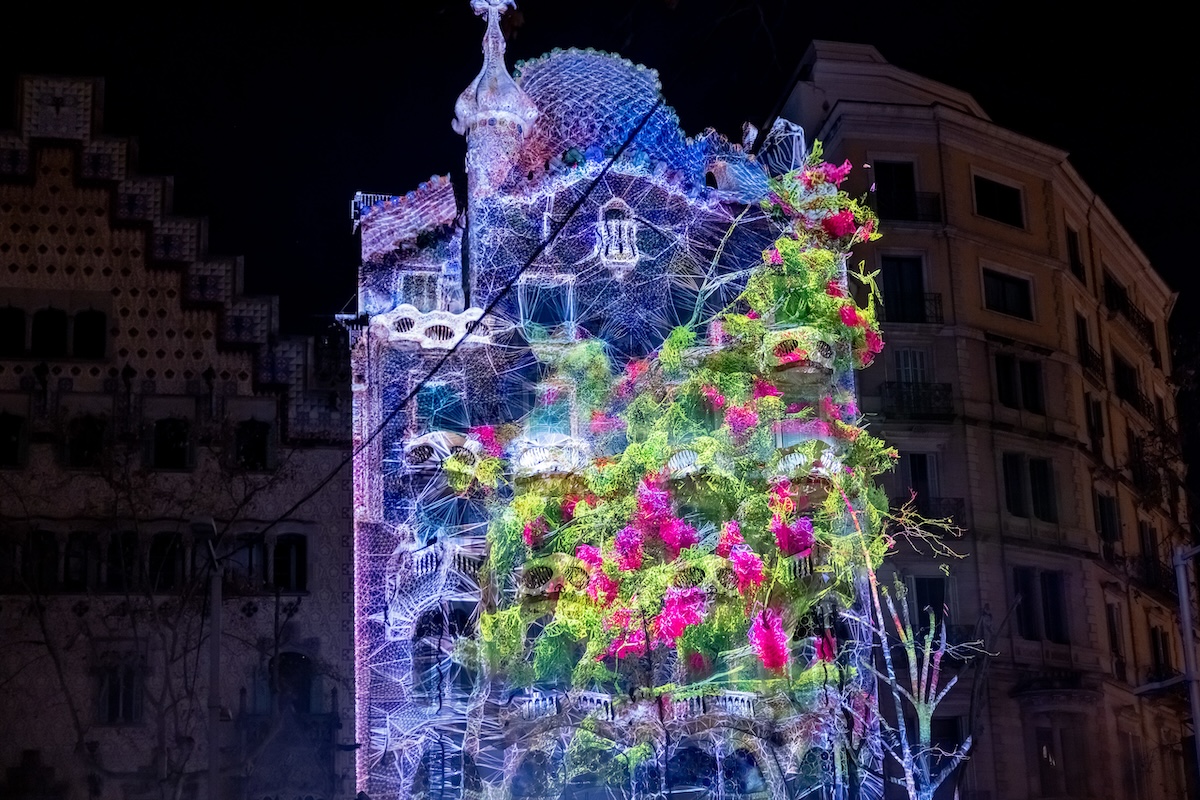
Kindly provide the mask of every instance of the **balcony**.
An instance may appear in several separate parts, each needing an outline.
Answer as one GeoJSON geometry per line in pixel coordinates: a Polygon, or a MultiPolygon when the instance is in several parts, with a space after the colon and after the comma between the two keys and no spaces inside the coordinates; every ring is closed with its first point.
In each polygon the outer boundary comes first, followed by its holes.
{"type": "Polygon", "coordinates": [[[908,503],[922,517],[929,520],[949,519],[958,524],[962,524],[965,518],[965,499],[955,497],[942,497],[923,495],[916,493],[892,498],[891,505],[893,509],[899,509],[908,503]]]}
{"type": "Polygon", "coordinates": [[[941,197],[939,193],[925,192],[879,192],[875,197],[876,212],[882,220],[934,223],[940,223],[943,219],[941,197]]]}
{"type": "Polygon", "coordinates": [[[1153,403],[1141,390],[1134,381],[1118,379],[1115,387],[1118,398],[1128,403],[1147,420],[1153,422],[1157,421],[1158,417],[1153,403]]]}
{"type": "Polygon", "coordinates": [[[1105,304],[1111,312],[1121,317],[1125,321],[1144,343],[1152,348],[1156,346],[1154,325],[1148,317],[1135,306],[1128,296],[1127,290],[1123,287],[1111,280],[1106,280],[1104,286],[1104,296],[1105,304]]]}
{"type": "Polygon", "coordinates": [[[887,416],[899,418],[924,419],[947,419],[953,417],[952,386],[948,383],[935,383],[888,381],[881,385],[882,412],[887,416]]]}
{"type": "Polygon", "coordinates": [[[1103,357],[1101,353],[1086,343],[1081,343],[1079,356],[1080,362],[1087,376],[1093,379],[1098,385],[1103,385],[1105,381],[1105,367],[1103,357]]]}
{"type": "Polygon", "coordinates": [[[928,293],[918,294],[914,293],[891,298],[891,304],[879,306],[879,317],[883,322],[898,323],[939,324],[944,323],[941,293],[928,293]]]}
{"type": "Polygon", "coordinates": [[[1129,465],[1134,486],[1141,494],[1161,498],[1161,475],[1158,469],[1143,456],[1136,456],[1131,460],[1129,465]]]}
{"type": "Polygon", "coordinates": [[[1162,562],[1156,557],[1152,555],[1142,555],[1135,564],[1135,573],[1138,580],[1144,587],[1167,597],[1173,600],[1177,598],[1177,587],[1174,569],[1168,564],[1162,562]]]}

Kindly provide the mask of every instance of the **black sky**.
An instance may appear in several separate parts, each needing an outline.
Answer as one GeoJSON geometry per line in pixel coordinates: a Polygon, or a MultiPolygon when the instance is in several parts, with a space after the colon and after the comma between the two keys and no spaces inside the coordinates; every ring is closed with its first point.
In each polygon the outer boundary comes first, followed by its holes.
{"type": "MultiPolygon", "coordinates": [[[[126,11],[42,3],[5,11],[9,29],[0,59],[0,128],[13,128],[15,77],[22,72],[104,76],[107,132],[139,137],[141,171],[175,176],[177,212],[210,217],[210,250],[217,255],[245,255],[248,292],[281,294],[285,330],[313,331],[353,298],[357,259],[347,209],[354,190],[402,194],[433,173],[460,173],[465,143],[449,127],[455,98],[479,69],[482,25],[470,12],[468,0],[398,0],[389,4],[332,3],[309,15],[297,4],[275,9],[126,11]]],[[[1185,308],[1200,299],[1190,236],[1196,212],[1196,167],[1190,153],[1196,92],[1194,45],[1182,21],[1150,15],[1144,8],[1103,15],[1096,5],[1005,3],[976,8],[966,3],[891,4],[790,2],[786,0],[527,0],[520,4],[521,23],[509,45],[509,60],[536,56],[555,46],[593,47],[616,52],[661,71],[665,94],[692,135],[710,125],[735,138],[744,119],[761,124],[785,87],[809,40],[819,38],[872,43],[896,65],[971,92],[996,122],[1069,151],[1074,165],[1109,205],[1172,286],[1183,291],[1175,320],[1200,318],[1185,308]]]]}

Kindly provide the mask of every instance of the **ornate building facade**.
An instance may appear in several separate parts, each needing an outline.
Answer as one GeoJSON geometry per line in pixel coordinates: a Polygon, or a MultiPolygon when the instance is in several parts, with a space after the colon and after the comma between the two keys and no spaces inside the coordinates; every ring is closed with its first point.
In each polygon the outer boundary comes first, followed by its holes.
{"type": "Polygon", "coordinates": [[[943,742],[974,734],[976,744],[965,774],[964,797],[1180,798],[1195,790],[1188,780],[1194,728],[1187,707],[1172,547],[1190,542],[1166,323],[1176,297],[1105,205],[1072,168],[1065,152],[996,125],[969,94],[891,66],[870,46],[817,41],[806,54],[784,113],[825,144],[828,153],[871,168],[852,180],[851,194],[872,191],[886,238],[862,251],[869,270],[880,270],[889,352],[862,379],[863,406],[878,432],[901,450],[901,463],[888,489],[934,516],[951,515],[967,530],[958,548],[969,557],[943,574],[935,563],[898,563],[916,606],[943,609],[960,639],[982,636],[994,657],[971,689],[952,695],[938,726],[943,742]]]}
{"type": "Polygon", "coordinates": [[[0,606],[0,712],[6,721],[0,743],[0,794],[7,798],[338,797],[354,793],[348,776],[352,738],[351,599],[350,479],[348,471],[308,499],[303,492],[345,459],[350,419],[345,335],[334,332],[315,340],[278,335],[276,299],[243,295],[241,261],[208,254],[204,221],[172,214],[170,179],[137,174],[131,141],[102,134],[102,83],[96,80],[26,77],[19,82],[19,130],[0,134],[0,606]],[[212,632],[219,628],[219,670],[212,671],[212,632]]]}

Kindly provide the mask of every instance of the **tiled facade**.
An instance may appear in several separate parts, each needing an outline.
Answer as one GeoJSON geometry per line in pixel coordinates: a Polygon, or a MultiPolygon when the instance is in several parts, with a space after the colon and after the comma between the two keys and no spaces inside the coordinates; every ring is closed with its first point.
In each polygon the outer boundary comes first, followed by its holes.
{"type": "Polygon", "coordinates": [[[993,654],[984,673],[968,672],[943,709],[946,738],[973,732],[976,742],[962,787],[964,798],[1179,798],[1185,796],[1191,746],[1178,611],[1171,549],[1189,541],[1166,323],[1176,297],[1114,217],[1058,150],[995,125],[969,95],[891,66],[870,46],[818,42],[809,50],[782,116],[800,121],[810,138],[823,140],[829,158],[867,165],[851,194],[874,192],[885,238],[862,253],[870,270],[881,270],[888,357],[863,375],[861,390],[873,431],[901,449],[902,463],[889,489],[898,498],[917,490],[916,504],[931,517],[952,514],[966,530],[948,578],[927,558],[896,561],[918,605],[948,606],[952,633],[965,640],[981,636],[993,654]]]}
{"type": "Polygon", "coordinates": [[[27,76],[19,84],[19,130],[0,134],[0,636],[0,713],[6,721],[0,747],[0,792],[3,797],[132,798],[207,796],[210,742],[219,744],[220,797],[339,797],[352,795],[352,750],[351,478],[346,470],[293,510],[309,489],[347,458],[350,423],[348,353],[344,333],[309,339],[280,336],[276,298],[243,295],[241,261],[208,254],[204,220],[172,216],[170,179],[136,174],[131,141],[101,134],[102,82],[27,76]],[[210,542],[220,560],[223,589],[219,718],[215,736],[209,732],[210,542]]]}

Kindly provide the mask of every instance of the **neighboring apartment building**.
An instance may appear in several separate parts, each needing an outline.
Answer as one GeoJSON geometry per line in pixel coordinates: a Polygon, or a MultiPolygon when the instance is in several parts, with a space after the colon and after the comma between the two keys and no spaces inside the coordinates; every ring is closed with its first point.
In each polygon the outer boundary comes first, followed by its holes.
{"type": "Polygon", "coordinates": [[[868,270],[878,270],[885,301],[887,357],[863,376],[863,410],[874,416],[873,431],[901,450],[903,460],[889,490],[900,499],[916,491],[915,505],[928,516],[952,515],[966,530],[948,576],[930,559],[897,559],[914,607],[947,608],[952,635],[963,641],[981,636],[994,654],[985,673],[966,672],[934,728],[946,740],[973,733],[977,741],[962,789],[970,798],[1181,798],[1189,789],[1192,726],[1181,674],[1183,659],[1171,549],[1189,540],[1166,324],[1176,298],[1109,210],[1068,163],[1066,153],[996,125],[968,94],[891,66],[870,46],[816,41],[802,60],[797,83],[781,113],[825,145],[827,159],[872,165],[854,174],[851,194],[873,191],[885,238],[862,252],[868,270]]]}
{"type": "Polygon", "coordinates": [[[321,478],[344,462],[350,425],[348,344],[343,333],[311,339],[280,337],[275,298],[243,295],[240,261],[209,256],[203,220],[172,216],[170,179],[136,174],[132,142],[101,135],[101,81],[28,77],[20,80],[18,131],[0,134],[0,715],[0,796],[12,798],[110,799],[208,797],[207,776],[216,770],[220,798],[333,798],[353,795],[352,762],[351,498],[348,470],[281,520],[321,478]],[[219,691],[210,695],[210,633],[220,623],[219,691]],[[217,587],[223,595],[219,616],[210,612],[217,587]],[[215,554],[223,580],[211,581],[215,554]]]}

